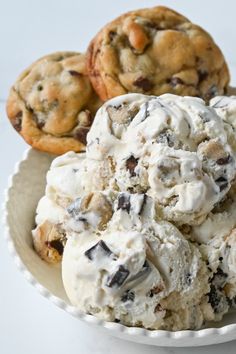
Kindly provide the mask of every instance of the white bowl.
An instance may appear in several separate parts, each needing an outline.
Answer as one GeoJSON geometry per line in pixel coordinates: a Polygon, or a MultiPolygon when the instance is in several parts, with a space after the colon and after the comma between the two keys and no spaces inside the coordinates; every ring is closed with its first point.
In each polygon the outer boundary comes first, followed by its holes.
{"type": "Polygon", "coordinates": [[[196,331],[180,331],[174,332],[159,330],[147,330],[139,328],[129,327],[120,324],[102,321],[93,316],[82,313],[71,305],[66,295],[62,284],[60,267],[51,266],[41,260],[34,251],[32,247],[31,230],[34,225],[35,210],[38,201],[44,193],[45,185],[45,177],[53,157],[45,153],[41,153],[32,149],[28,149],[23,158],[16,166],[14,174],[10,177],[9,186],[6,195],[3,216],[5,226],[7,242],[18,267],[27,279],[40,293],[62,309],[81,320],[96,325],[105,330],[110,334],[120,338],[136,342],[159,346],[199,346],[220,343],[236,339],[236,313],[227,314],[221,322],[213,323],[211,327],[206,328],[196,331]]]}

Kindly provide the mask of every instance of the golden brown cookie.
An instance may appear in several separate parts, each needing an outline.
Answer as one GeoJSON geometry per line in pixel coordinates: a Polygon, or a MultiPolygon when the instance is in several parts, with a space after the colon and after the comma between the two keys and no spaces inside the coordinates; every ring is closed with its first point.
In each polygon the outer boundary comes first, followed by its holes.
{"type": "Polygon", "coordinates": [[[78,152],[83,150],[86,143],[86,136],[96,111],[101,104],[100,100],[94,91],[88,77],[87,72],[84,54],[69,52],[59,52],[43,57],[34,63],[20,75],[13,87],[11,89],[7,104],[7,114],[14,128],[20,133],[27,143],[40,150],[55,154],[62,154],[71,150],[78,152]]]}
{"type": "Polygon", "coordinates": [[[158,95],[168,92],[180,95],[199,96],[207,100],[214,96],[225,93],[227,89],[229,80],[229,71],[222,53],[209,34],[186,18],[172,10],[165,7],[156,7],[149,9],[145,9],[129,12],[119,17],[105,26],[90,43],[87,54],[87,64],[91,81],[100,98],[104,101],[110,98],[130,92],[158,95]]]}
{"type": "Polygon", "coordinates": [[[49,263],[54,263],[52,264],[58,263],[61,261],[64,248],[66,241],[66,234],[61,225],[59,224],[54,224],[48,221],[46,221],[41,224],[37,226],[37,227],[33,232],[33,244],[36,251],[41,258],[45,261],[49,263]]]}

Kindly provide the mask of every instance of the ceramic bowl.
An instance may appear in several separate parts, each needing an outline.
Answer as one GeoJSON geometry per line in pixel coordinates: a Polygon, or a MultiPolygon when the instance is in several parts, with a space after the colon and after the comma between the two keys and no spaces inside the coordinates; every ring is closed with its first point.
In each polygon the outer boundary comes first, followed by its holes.
{"type": "Polygon", "coordinates": [[[195,331],[186,330],[173,332],[160,330],[146,330],[141,328],[129,327],[120,324],[102,321],[91,315],[82,313],[70,304],[63,287],[61,276],[61,270],[59,266],[52,266],[42,261],[34,251],[32,246],[31,231],[34,226],[34,220],[36,207],[40,197],[44,194],[46,179],[46,173],[53,158],[53,156],[30,149],[25,152],[22,160],[16,166],[14,174],[10,177],[8,190],[6,192],[3,214],[6,236],[10,251],[14,258],[19,269],[31,284],[44,296],[50,301],[65,311],[79,319],[98,327],[117,337],[136,342],[159,346],[199,346],[220,343],[236,339],[236,313],[231,313],[225,316],[221,322],[211,324],[209,327],[195,331]]]}

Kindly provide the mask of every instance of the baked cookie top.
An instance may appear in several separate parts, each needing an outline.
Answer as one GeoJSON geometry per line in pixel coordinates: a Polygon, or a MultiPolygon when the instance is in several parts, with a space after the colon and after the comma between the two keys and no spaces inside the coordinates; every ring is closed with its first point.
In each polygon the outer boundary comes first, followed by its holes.
{"type": "Polygon", "coordinates": [[[119,17],[105,26],[90,43],[87,55],[87,63],[91,82],[102,100],[106,100],[116,96],[131,92],[159,95],[167,92],[179,95],[199,96],[207,100],[226,91],[229,80],[229,71],[222,53],[209,34],[198,26],[192,23],[186,18],[174,11],[165,7],[154,7],[154,8],[138,10],[127,13],[119,17]]]}
{"type": "Polygon", "coordinates": [[[61,154],[70,150],[79,151],[83,150],[86,143],[86,136],[97,109],[101,104],[99,99],[93,89],[88,78],[84,54],[72,52],[59,52],[45,56],[34,63],[20,75],[13,87],[11,89],[7,104],[7,114],[13,126],[23,137],[27,143],[40,150],[56,154],[61,154]]]}

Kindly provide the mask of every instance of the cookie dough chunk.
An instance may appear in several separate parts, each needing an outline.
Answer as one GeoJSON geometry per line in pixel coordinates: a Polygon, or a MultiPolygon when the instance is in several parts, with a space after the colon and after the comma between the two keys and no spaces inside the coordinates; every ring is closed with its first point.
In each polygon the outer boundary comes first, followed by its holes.
{"type": "Polygon", "coordinates": [[[45,261],[49,263],[54,264],[58,263],[61,261],[64,248],[66,241],[66,234],[61,225],[59,224],[54,224],[49,221],[45,221],[40,225],[33,231],[33,241],[34,247],[39,256],[45,261]]]}
{"type": "Polygon", "coordinates": [[[180,95],[199,96],[207,100],[226,91],[229,80],[229,73],[227,65],[221,51],[207,32],[184,17],[170,9],[163,7],[156,7],[129,12],[119,17],[105,26],[92,41],[88,49],[88,70],[93,85],[102,100],[106,100],[110,98],[130,92],[134,92],[158,95],[168,92],[180,95]]]}
{"type": "Polygon", "coordinates": [[[27,143],[40,150],[55,154],[62,154],[71,150],[78,152],[83,151],[86,144],[86,136],[92,122],[97,109],[100,105],[100,101],[91,86],[87,73],[84,54],[69,52],[59,52],[43,57],[34,63],[20,75],[13,87],[11,89],[7,104],[7,114],[14,128],[20,133],[27,143]]]}

